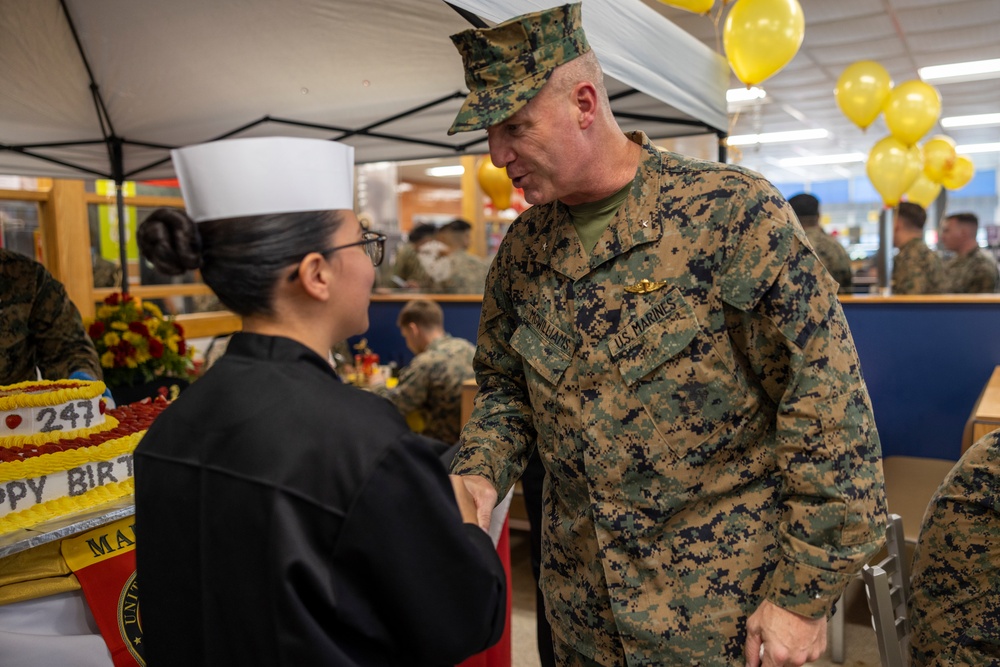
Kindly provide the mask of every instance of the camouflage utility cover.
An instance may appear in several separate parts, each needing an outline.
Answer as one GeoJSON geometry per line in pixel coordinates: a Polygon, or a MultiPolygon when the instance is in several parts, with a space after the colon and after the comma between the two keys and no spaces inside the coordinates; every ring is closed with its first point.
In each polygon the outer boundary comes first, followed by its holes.
{"type": "Polygon", "coordinates": [[[451,37],[463,60],[467,85],[470,91],[448,133],[484,129],[501,122],[513,115],[540,91],[556,67],[591,51],[582,27],[581,5],[577,3],[522,15],[488,29],[469,29],[451,37]]]}
{"type": "Polygon", "coordinates": [[[911,650],[914,667],[935,667],[955,665],[1000,665],[1000,431],[995,431],[976,442],[965,454],[939,487],[925,513],[912,567],[910,613],[912,623],[911,650]]]}
{"type": "Polygon", "coordinates": [[[982,248],[977,248],[968,254],[956,256],[944,263],[944,271],[948,284],[948,291],[954,293],[995,293],[999,282],[997,262],[991,254],[982,248]]]}
{"type": "Polygon", "coordinates": [[[945,277],[942,263],[937,254],[928,247],[922,239],[916,238],[904,244],[894,258],[891,285],[892,293],[900,295],[938,294],[946,291],[945,277]]]}
{"type": "Polygon", "coordinates": [[[480,389],[453,471],[487,476],[503,497],[519,475],[536,444],[546,469],[541,584],[555,637],[605,665],[742,665],[746,618],[766,599],[804,616],[822,617],[881,542],[886,511],[878,436],[854,345],[831,278],[818,261],[786,202],[763,178],[736,167],[694,160],[656,149],[641,132],[629,136],[644,149],[631,192],[590,256],[586,256],[563,203],[539,204],[521,215],[506,234],[487,280],[475,364],[480,389]]]}
{"type": "Polygon", "coordinates": [[[805,233],[815,253],[834,279],[839,285],[838,294],[850,294],[852,290],[852,271],[850,258],[844,247],[836,240],[828,235],[820,226],[804,227],[805,233]]]}
{"type": "Polygon", "coordinates": [[[42,379],[52,380],[65,379],[74,371],[83,371],[99,381],[103,376],[95,348],[84,328],[79,312],[68,296],[63,286],[40,263],[20,254],[0,248],[0,386],[36,379],[36,367],[40,370],[42,379]]]}

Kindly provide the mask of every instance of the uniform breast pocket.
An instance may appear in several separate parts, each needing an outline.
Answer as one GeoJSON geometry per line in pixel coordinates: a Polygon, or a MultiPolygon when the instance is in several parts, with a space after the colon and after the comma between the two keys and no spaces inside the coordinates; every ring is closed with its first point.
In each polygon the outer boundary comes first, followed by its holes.
{"type": "MultiPolygon", "coordinates": [[[[541,335],[530,326],[522,323],[515,331],[511,339],[510,343],[514,350],[518,352],[526,364],[525,372],[529,376],[537,376],[553,387],[558,384],[562,376],[570,364],[571,358],[568,353],[551,341],[541,335]]],[[[529,388],[535,383],[529,382],[529,388]]]]}
{"type": "Polygon", "coordinates": [[[652,429],[676,455],[683,457],[725,429],[734,427],[746,403],[747,393],[745,383],[723,362],[712,337],[702,328],[689,304],[676,292],[666,297],[670,308],[656,307],[667,314],[649,323],[648,316],[626,325],[627,341],[624,345],[612,345],[612,355],[632,400],[637,401],[650,421],[652,429]]]}

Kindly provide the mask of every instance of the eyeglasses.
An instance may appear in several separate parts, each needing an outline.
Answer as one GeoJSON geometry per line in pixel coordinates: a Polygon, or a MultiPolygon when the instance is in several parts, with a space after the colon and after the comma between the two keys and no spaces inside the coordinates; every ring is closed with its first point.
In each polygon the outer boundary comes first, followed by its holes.
{"type": "MultiPolygon", "coordinates": [[[[381,233],[372,231],[366,231],[362,233],[362,240],[334,247],[320,252],[326,258],[335,251],[356,246],[363,246],[366,253],[375,267],[380,266],[384,258],[385,241],[387,240],[387,236],[381,233]]],[[[294,281],[299,275],[299,270],[297,266],[289,277],[289,282],[294,281]]]]}
{"type": "Polygon", "coordinates": [[[362,240],[328,249],[322,253],[325,256],[333,253],[334,251],[355,246],[364,246],[364,250],[371,260],[374,266],[377,267],[381,264],[384,258],[384,249],[387,236],[381,233],[372,231],[366,231],[362,233],[362,240]]]}

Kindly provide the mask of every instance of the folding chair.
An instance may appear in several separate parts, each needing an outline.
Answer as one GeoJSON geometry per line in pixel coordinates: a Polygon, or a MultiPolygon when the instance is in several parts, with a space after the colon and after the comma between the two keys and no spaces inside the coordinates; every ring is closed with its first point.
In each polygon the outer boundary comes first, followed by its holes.
{"type": "Polygon", "coordinates": [[[909,592],[909,571],[903,555],[905,551],[902,517],[893,513],[889,519],[886,534],[888,556],[873,566],[864,565],[862,574],[864,579],[881,661],[883,667],[907,667],[909,663],[909,642],[910,624],[908,616],[907,603],[909,592]]]}

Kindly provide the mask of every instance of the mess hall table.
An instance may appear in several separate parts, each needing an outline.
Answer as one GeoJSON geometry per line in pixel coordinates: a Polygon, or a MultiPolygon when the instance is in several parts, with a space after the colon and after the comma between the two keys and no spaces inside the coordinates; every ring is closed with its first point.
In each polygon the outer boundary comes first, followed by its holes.
{"type": "Polygon", "coordinates": [[[1000,428],[1000,366],[996,366],[990,378],[979,397],[973,409],[963,434],[962,453],[966,452],[972,444],[991,432],[1000,428]]]}
{"type": "MultiPolygon", "coordinates": [[[[134,515],[134,497],[130,496],[21,529],[0,535],[0,585],[18,599],[15,589],[29,590],[36,585],[38,592],[20,600],[0,605],[0,663],[6,667],[34,667],[38,665],[73,665],[77,667],[112,667],[112,659],[104,639],[97,629],[93,614],[82,590],[66,590],[56,593],[44,588],[45,581],[33,581],[17,568],[27,562],[36,567],[45,560],[31,559],[32,550],[46,548],[61,541],[134,515]]],[[[40,567],[36,576],[58,579],[63,575],[53,567],[40,567]]],[[[59,558],[57,550],[44,556],[59,558]]]]}

